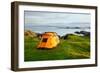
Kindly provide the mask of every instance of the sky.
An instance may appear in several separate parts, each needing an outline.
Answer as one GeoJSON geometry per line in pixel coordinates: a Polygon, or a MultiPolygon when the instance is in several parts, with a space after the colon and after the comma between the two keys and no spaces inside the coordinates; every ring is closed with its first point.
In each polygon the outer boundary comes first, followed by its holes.
{"type": "Polygon", "coordinates": [[[68,25],[74,26],[75,24],[79,24],[81,27],[81,23],[83,25],[84,23],[87,27],[89,23],[90,25],[90,19],[91,21],[90,16],[90,14],[88,13],[79,13],[65,12],[54,12],[40,11],[24,11],[25,16],[24,14],[25,19],[24,23],[25,21],[25,25],[30,25],[30,24],[35,26],[40,25],[38,26],[43,25],[58,26],[70,26],[68,25]]]}
{"type": "Polygon", "coordinates": [[[32,30],[34,32],[38,33],[51,32],[55,32],[59,35],[62,36],[67,34],[76,32],[77,31],[89,31],[91,30],[87,28],[75,29],[69,28],[69,29],[65,27],[90,27],[91,17],[92,16],[88,13],[80,13],[64,12],[54,12],[40,11],[42,12],[38,11],[24,11],[24,16],[25,30],[32,30]]]}

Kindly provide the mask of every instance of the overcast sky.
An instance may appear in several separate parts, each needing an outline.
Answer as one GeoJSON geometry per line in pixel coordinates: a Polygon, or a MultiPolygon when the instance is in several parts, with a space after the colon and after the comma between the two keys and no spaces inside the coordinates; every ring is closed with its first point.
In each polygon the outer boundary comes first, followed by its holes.
{"type": "Polygon", "coordinates": [[[64,13],[58,12],[46,12],[32,11],[26,11],[24,12],[25,16],[24,14],[25,18],[25,25],[31,25],[29,24],[34,25],[49,25],[54,26],[52,25],[57,26],[55,25],[59,26],[62,25],[66,25],[73,24],[71,25],[76,24],[82,24],[80,23],[88,25],[90,24],[90,19],[91,21],[90,17],[91,18],[89,13],[74,13],[62,12],[64,13]]]}

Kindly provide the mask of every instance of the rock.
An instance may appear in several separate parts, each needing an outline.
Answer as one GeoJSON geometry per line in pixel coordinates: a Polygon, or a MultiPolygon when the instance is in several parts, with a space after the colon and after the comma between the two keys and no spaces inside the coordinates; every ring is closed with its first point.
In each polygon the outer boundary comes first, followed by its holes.
{"type": "Polygon", "coordinates": [[[80,34],[83,34],[85,36],[90,36],[90,32],[84,31],[80,31],[80,34]]]}
{"type": "Polygon", "coordinates": [[[32,37],[36,37],[38,35],[36,33],[31,31],[32,30],[27,30],[24,32],[24,36],[32,37]]]}

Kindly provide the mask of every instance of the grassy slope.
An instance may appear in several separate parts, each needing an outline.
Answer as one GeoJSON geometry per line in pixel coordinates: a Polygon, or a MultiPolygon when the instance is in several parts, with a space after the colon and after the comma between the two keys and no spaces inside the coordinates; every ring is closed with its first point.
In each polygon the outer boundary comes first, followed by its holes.
{"type": "Polygon", "coordinates": [[[55,48],[49,50],[45,49],[41,50],[42,49],[38,49],[36,48],[39,42],[39,39],[38,38],[34,38],[34,39],[29,37],[25,37],[25,53],[24,51],[25,55],[25,61],[31,61],[46,60],[56,60],[71,59],[80,59],[89,58],[90,56],[90,42],[89,37],[83,36],[85,37],[73,35],[70,35],[67,40],[66,38],[65,40],[63,39],[60,40],[60,44],[55,48]]]}

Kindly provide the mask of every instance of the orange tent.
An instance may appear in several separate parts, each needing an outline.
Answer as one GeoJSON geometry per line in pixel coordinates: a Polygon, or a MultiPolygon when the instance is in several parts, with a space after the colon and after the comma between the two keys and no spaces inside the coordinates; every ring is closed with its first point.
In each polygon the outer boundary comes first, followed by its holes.
{"type": "Polygon", "coordinates": [[[44,32],[46,33],[42,34],[41,40],[40,43],[39,43],[37,48],[48,48],[48,49],[56,47],[59,43],[59,38],[55,32],[44,32]]]}

